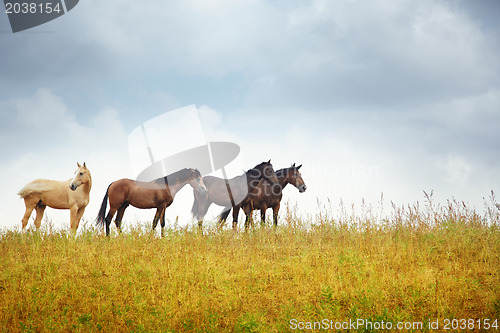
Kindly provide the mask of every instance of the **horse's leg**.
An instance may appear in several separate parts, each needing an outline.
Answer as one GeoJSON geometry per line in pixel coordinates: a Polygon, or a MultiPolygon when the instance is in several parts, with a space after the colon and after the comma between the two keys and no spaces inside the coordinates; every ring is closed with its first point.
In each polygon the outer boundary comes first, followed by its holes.
{"type": "Polygon", "coordinates": [[[119,208],[117,211],[117,215],[115,219],[115,224],[120,233],[121,233],[121,224],[122,220],[125,210],[129,205],[129,203],[128,202],[124,202],[119,208]]]}
{"type": "Polygon", "coordinates": [[[154,230],[156,227],[159,220],[161,216],[161,208],[159,207],[156,212],[154,217],[153,222],[152,229],[154,230]]]}
{"type": "Polygon", "coordinates": [[[80,207],[77,212],[75,221],[74,226],[75,224],[75,232],[78,229],[79,225],[80,222],[86,207],[80,207]]]}
{"type": "Polygon", "coordinates": [[[252,211],[250,203],[243,208],[243,210],[246,216],[245,219],[245,230],[248,229],[248,228],[252,222],[252,211]]]}
{"type": "Polygon", "coordinates": [[[278,214],[280,207],[280,203],[277,203],[273,208],[273,212],[274,226],[277,226],[278,222],[278,214]]]}
{"type": "Polygon", "coordinates": [[[47,206],[40,202],[36,205],[36,217],[34,223],[36,228],[39,229],[41,225],[41,221],[43,217],[44,211],[46,207],[47,206]]]}
{"type": "Polygon", "coordinates": [[[113,217],[117,210],[118,209],[114,206],[111,206],[110,204],[110,209],[105,219],[106,227],[106,235],[109,236],[110,234],[110,227],[111,221],[113,217]]]}
{"type": "Polygon", "coordinates": [[[80,220],[82,219],[83,213],[84,211],[85,213],[85,207],[80,207],[76,212],[75,220],[72,222],[71,223],[71,229],[76,232],[77,229],[78,231],[78,227],[80,224],[80,220]]]}
{"type": "Polygon", "coordinates": [[[161,237],[164,237],[165,218],[165,212],[166,208],[163,208],[161,214],[160,220],[161,230],[161,237]]]}
{"type": "Polygon", "coordinates": [[[77,226],[78,206],[74,205],[70,207],[70,225],[71,231],[76,232],[77,226]]]}
{"type": "Polygon", "coordinates": [[[239,214],[240,206],[238,205],[234,207],[233,208],[233,230],[235,231],[237,230],[237,226],[239,214]]]}
{"type": "Polygon", "coordinates": [[[261,226],[264,226],[266,222],[266,212],[267,208],[265,205],[262,209],[261,207],[260,213],[261,211],[261,226]]]}
{"type": "Polygon", "coordinates": [[[34,210],[37,205],[39,201],[39,200],[34,199],[30,198],[24,198],[25,202],[26,210],[24,215],[22,219],[22,229],[23,229],[27,226],[28,222],[33,210],[34,210]]]}
{"type": "Polygon", "coordinates": [[[208,200],[205,202],[198,202],[198,211],[194,217],[197,219],[199,229],[202,229],[202,225],[204,217],[208,211],[209,208],[212,203],[212,202],[208,200]]]}

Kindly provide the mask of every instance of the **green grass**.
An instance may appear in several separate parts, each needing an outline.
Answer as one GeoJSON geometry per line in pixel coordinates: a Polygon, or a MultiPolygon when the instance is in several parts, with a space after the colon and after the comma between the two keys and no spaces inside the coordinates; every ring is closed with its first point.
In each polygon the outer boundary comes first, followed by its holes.
{"type": "Polygon", "coordinates": [[[361,319],[374,322],[422,322],[426,332],[430,321],[449,319],[500,319],[500,239],[498,213],[494,207],[483,218],[460,203],[452,202],[446,207],[394,207],[389,217],[382,219],[369,211],[358,216],[345,214],[333,219],[327,211],[306,219],[298,217],[290,210],[284,212],[279,228],[257,227],[245,233],[209,228],[202,235],[196,229],[172,227],[163,239],[150,232],[148,225],[136,225],[120,235],[115,233],[109,239],[90,227],[77,235],[47,227],[22,234],[11,229],[0,232],[0,332],[92,331],[115,332],[220,332],[274,332],[293,331],[291,323],[315,323],[326,319],[338,322],[361,319]]]}

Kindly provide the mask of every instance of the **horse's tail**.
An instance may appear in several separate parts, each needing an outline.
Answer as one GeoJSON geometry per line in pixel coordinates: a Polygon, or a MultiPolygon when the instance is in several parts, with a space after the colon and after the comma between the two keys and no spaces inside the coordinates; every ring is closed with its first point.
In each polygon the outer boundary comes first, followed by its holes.
{"type": "Polygon", "coordinates": [[[30,195],[34,193],[41,193],[49,191],[53,189],[53,187],[45,183],[44,182],[44,181],[39,179],[31,182],[24,186],[18,193],[18,194],[21,198],[25,198],[30,195]]]}
{"type": "Polygon", "coordinates": [[[231,209],[239,209],[239,207],[225,207],[224,209],[218,217],[218,221],[226,221],[231,211],[231,209]],[[227,208],[229,209],[226,209],[227,208]]]}
{"type": "Polygon", "coordinates": [[[112,184],[111,183],[108,187],[104,197],[99,211],[98,216],[96,220],[96,225],[103,227],[105,226],[105,217],[108,200],[108,196],[109,188],[112,184]]]}
{"type": "Polygon", "coordinates": [[[20,197],[24,199],[25,198],[30,194],[33,192],[26,186],[24,187],[17,193],[20,197]]]}

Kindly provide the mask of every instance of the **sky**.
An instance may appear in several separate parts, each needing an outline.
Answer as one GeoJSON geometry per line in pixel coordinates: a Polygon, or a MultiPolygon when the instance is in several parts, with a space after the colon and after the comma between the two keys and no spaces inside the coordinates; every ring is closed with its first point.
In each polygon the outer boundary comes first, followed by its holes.
{"type": "MultiPolygon", "coordinates": [[[[301,214],[315,216],[327,202],[335,211],[341,203],[360,205],[361,201],[377,206],[383,194],[385,205],[404,205],[425,201],[424,192],[432,192],[438,204],[454,198],[476,208],[480,214],[491,191],[500,192],[500,21],[500,2],[493,0],[377,0],[368,2],[355,0],[269,1],[260,0],[110,1],[82,0],[73,10],[55,20],[22,32],[12,33],[6,14],[0,12],[0,181],[0,228],[20,228],[25,203],[16,194],[27,182],[39,178],[62,180],[72,178],[78,162],[86,162],[93,176],[91,199],[83,218],[88,224],[95,218],[108,184],[117,179],[135,177],[129,156],[128,135],[141,124],[168,111],[189,105],[196,105],[207,140],[235,142],[242,148],[234,169],[243,171],[270,159],[276,169],[302,164],[301,172],[308,188],[305,194],[287,186],[283,198],[301,214]]],[[[188,225],[193,193],[186,186],[167,210],[169,224],[178,216],[180,225],[188,225]]],[[[128,208],[123,222],[127,224],[151,220],[155,212],[128,208]]],[[[46,209],[46,216],[55,226],[69,227],[69,212],[46,209]]],[[[208,219],[217,215],[219,207],[212,207],[208,219]]]]}

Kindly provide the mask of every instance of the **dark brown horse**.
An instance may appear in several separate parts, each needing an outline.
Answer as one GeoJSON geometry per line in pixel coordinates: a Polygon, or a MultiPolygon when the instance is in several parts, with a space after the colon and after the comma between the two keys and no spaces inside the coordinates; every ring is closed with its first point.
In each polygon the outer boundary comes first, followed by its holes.
{"type": "MultiPolygon", "coordinates": [[[[233,223],[238,220],[238,213],[240,208],[242,208],[246,216],[245,225],[246,228],[252,220],[252,216],[251,215],[253,210],[261,210],[261,223],[265,225],[265,218],[267,208],[273,208],[273,213],[274,225],[277,226],[278,214],[280,207],[280,202],[282,198],[282,191],[288,184],[292,184],[294,186],[302,193],[306,191],[307,187],[305,184],[299,171],[302,165],[296,167],[294,163],[290,168],[286,168],[275,171],[280,187],[271,187],[268,183],[261,181],[245,202],[233,208],[233,223]]],[[[224,212],[220,219],[225,219],[230,212],[224,212]]]]}
{"type": "MultiPolygon", "coordinates": [[[[251,169],[247,171],[242,175],[229,179],[222,179],[217,177],[209,176],[202,177],[208,191],[208,195],[205,201],[195,197],[192,210],[193,216],[198,220],[198,224],[201,229],[203,219],[212,203],[225,207],[222,214],[228,213],[235,206],[245,203],[247,198],[257,187],[260,181],[265,182],[270,187],[274,187],[279,186],[278,181],[270,160],[267,162],[263,162],[251,169]]],[[[236,228],[237,219],[235,224],[233,220],[233,228],[236,228]]],[[[225,218],[220,220],[221,225],[225,220],[225,218]]]]}
{"type": "Polygon", "coordinates": [[[101,226],[106,226],[106,235],[109,236],[110,232],[110,223],[116,211],[117,215],[115,222],[116,226],[121,232],[121,222],[126,208],[130,205],[142,209],[157,208],[153,223],[153,230],[161,218],[161,230],[162,236],[165,223],[165,209],[171,205],[177,192],[184,186],[189,183],[193,188],[196,197],[200,200],[205,200],[207,194],[207,190],[203,182],[200,172],[194,169],[183,169],[168,176],[157,179],[151,182],[141,182],[128,179],[120,179],[110,184],[104,197],[97,219],[97,224],[101,226]],[[110,207],[109,213],[105,216],[108,198],[110,207]]]}

